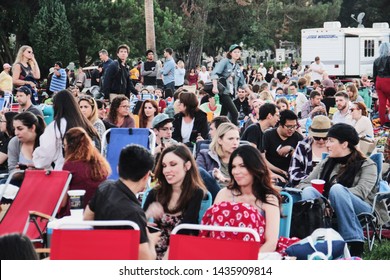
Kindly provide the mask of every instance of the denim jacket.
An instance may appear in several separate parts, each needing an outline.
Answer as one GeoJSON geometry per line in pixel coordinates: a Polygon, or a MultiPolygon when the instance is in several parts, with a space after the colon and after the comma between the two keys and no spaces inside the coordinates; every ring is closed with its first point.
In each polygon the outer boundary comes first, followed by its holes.
{"type": "Polygon", "coordinates": [[[216,65],[211,75],[211,80],[217,80],[222,79],[226,80],[226,85],[222,82],[226,87],[224,93],[229,94],[235,95],[234,94],[239,87],[243,88],[247,87],[245,79],[242,71],[238,63],[233,64],[231,60],[227,58],[224,58],[216,65]]]}

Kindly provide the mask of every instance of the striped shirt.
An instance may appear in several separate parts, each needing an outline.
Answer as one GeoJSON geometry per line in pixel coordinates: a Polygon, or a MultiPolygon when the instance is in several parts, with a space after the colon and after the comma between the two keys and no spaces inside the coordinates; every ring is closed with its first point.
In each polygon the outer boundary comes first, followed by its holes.
{"type": "Polygon", "coordinates": [[[60,74],[59,78],[56,74],[53,74],[50,85],[50,91],[55,92],[61,91],[62,90],[66,88],[66,84],[67,76],[65,71],[66,70],[61,68],[58,71],[60,74]]]}

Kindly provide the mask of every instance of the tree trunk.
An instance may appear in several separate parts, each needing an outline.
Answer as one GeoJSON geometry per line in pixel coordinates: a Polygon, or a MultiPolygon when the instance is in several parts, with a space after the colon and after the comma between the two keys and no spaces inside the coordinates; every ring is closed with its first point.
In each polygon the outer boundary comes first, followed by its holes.
{"type": "Polygon", "coordinates": [[[146,29],[145,27],[146,35],[146,49],[148,50],[150,49],[153,50],[155,54],[156,52],[155,29],[154,22],[154,5],[153,0],[145,0],[145,21],[146,29]]]}
{"type": "Polygon", "coordinates": [[[208,9],[196,9],[197,12],[192,15],[193,19],[193,27],[190,46],[188,53],[187,70],[197,67],[195,66],[201,64],[201,58],[203,50],[203,46],[204,38],[205,31],[208,14],[208,9]]]}

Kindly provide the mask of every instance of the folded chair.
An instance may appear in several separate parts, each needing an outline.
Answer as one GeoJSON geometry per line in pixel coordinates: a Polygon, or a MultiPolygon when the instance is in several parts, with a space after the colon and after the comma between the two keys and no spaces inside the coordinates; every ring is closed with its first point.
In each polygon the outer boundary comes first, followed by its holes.
{"type": "MultiPolygon", "coordinates": [[[[71,179],[71,174],[67,171],[32,170],[20,171],[19,170],[12,173],[8,178],[6,184],[7,186],[15,174],[24,174],[24,179],[16,196],[0,224],[0,235],[16,232],[26,234],[32,241],[39,242],[43,242],[43,233],[45,232],[48,221],[56,216],[68,188],[69,183],[71,179]]],[[[3,195],[1,192],[0,199],[3,195]]]]}
{"type": "Polygon", "coordinates": [[[281,192],[282,200],[282,216],[280,220],[279,235],[279,237],[290,237],[290,232],[292,215],[293,205],[293,197],[288,193],[283,191],[281,192]]]}
{"type": "Polygon", "coordinates": [[[109,179],[118,179],[119,177],[117,172],[117,168],[119,160],[119,156],[122,149],[126,146],[130,144],[138,144],[150,150],[153,155],[156,139],[154,132],[152,130],[145,128],[113,128],[107,130],[102,137],[101,153],[105,156],[111,167],[112,173],[109,179]]]}
{"type": "Polygon", "coordinates": [[[257,232],[251,228],[237,227],[228,227],[204,225],[185,224],[181,224],[175,227],[171,233],[168,259],[175,260],[257,260],[260,247],[260,238],[257,232]],[[239,232],[244,232],[252,234],[256,241],[231,240],[223,239],[218,239],[178,234],[181,229],[199,230],[239,232]]]}
{"type": "Polygon", "coordinates": [[[360,213],[358,216],[359,220],[363,227],[367,240],[369,246],[369,250],[371,251],[375,242],[377,236],[381,243],[382,233],[382,226],[379,222],[375,210],[376,205],[379,203],[385,203],[390,197],[390,188],[386,181],[382,180],[383,153],[375,153],[369,157],[376,163],[377,167],[377,192],[374,198],[373,204],[371,210],[367,212],[360,213]]]}
{"type": "Polygon", "coordinates": [[[125,221],[120,220],[116,221],[86,221],[74,222],[66,221],[59,224],[57,229],[54,229],[51,241],[50,256],[50,260],[137,260],[138,256],[140,240],[140,235],[139,226],[135,223],[131,221],[125,221]],[[103,229],[91,229],[91,226],[105,227],[103,229]],[[111,229],[107,229],[107,227],[114,227],[111,229]],[[120,229],[114,228],[120,226],[120,229]],[[127,228],[132,227],[133,229],[127,228]]]}

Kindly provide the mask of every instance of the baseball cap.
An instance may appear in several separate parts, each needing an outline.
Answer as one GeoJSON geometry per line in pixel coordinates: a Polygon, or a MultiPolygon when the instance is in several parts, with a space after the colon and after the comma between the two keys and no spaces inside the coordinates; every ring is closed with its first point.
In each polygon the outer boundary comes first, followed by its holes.
{"type": "Polygon", "coordinates": [[[31,95],[31,90],[26,86],[22,86],[16,89],[17,92],[22,92],[26,94],[27,95],[31,95]]]}
{"type": "Polygon", "coordinates": [[[166,122],[173,122],[174,119],[169,117],[168,115],[164,113],[161,113],[154,117],[154,118],[152,122],[152,126],[153,128],[157,128],[161,123],[166,122]]]}
{"type": "Polygon", "coordinates": [[[229,52],[231,52],[235,49],[237,48],[241,50],[242,50],[242,47],[237,44],[234,44],[229,47],[229,52]]]}
{"type": "Polygon", "coordinates": [[[3,64],[3,69],[11,68],[11,65],[7,63],[3,64]]]}

